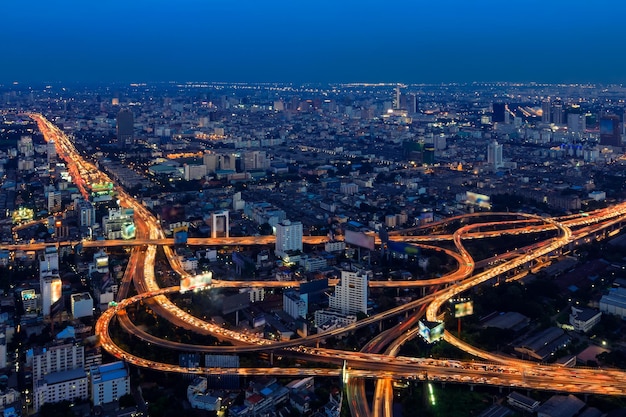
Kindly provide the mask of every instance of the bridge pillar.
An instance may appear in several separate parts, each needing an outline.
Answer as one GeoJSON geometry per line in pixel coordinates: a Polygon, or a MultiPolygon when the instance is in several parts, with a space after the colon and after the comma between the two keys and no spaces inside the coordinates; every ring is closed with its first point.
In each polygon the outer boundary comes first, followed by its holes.
{"type": "Polygon", "coordinates": [[[274,352],[272,352],[274,351],[270,352],[270,365],[273,366],[274,364],[274,352]]]}
{"type": "Polygon", "coordinates": [[[472,384],[470,384],[470,391],[474,391],[474,385],[472,384]]]}

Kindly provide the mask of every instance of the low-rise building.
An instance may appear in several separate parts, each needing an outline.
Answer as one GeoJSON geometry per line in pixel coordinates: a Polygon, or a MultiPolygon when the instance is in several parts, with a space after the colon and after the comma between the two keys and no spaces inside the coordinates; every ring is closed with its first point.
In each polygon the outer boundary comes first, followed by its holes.
{"type": "Polygon", "coordinates": [[[127,369],[123,361],[118,361],[108,364],[92,367],[90,372],[91,386],[91,397],[93,405],[96,406],[116,401],[122,396],[130,393],[130,377],[127,369]]]}
{"type": "Polygon", "coordinates": [[[610,288],[609,293],[602,296],[599,302],[600,311],[610,314],[616,315],[623,319],[626,318],[626,287],[620,287],[616,288],[610,288]]]}
{"type": "Polygon", "coordinates": [[[589,308],[580,308],[572,306],[571,311],[569,318],[569,322],[574,328],[574,330],[585,333],[592,329],[601,320],[602,312],[589,308]]]}

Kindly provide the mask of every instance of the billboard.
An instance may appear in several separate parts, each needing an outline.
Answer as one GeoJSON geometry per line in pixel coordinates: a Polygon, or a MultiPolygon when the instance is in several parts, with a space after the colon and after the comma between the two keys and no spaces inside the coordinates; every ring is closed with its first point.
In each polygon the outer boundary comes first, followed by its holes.
{"type": "Polygon", "coordinates": [[[197,290],[202,289],[207,286],[211,284],[212,278],[212,271],[207,273],[193,276],[189,275],[184,276],[181,280],[180,285],[180,292],[183,293],[189,291],[197,290]]]}
{"type": "Polygon", "coordinates": [[[489,209],[491,208],[490,198],[489,196],[468,191],[466,194],[467,203],[479,206],[479,207],[489,209]]]}
{"type": "Polygon", "coordinates": [[[444,322],[436,322],[422,321],[421,319],[418,323],[420,336],[428,343],[433,343],[443,338],[444,332],[444,322]]]}
{"type": "Polygon", "coordinates": [[[177,245],[183,245],[187,244],[188,238],[188,232],[185,230],[180,230],[175,232],[174,233],[174,244],[177,245]]]}
{"type": "Polygon", "coordinates": [[[420,248],[414,245],[405,242],[393,241],[388,241],[387,246],[388,250],[398,253],[409,255],[418,255],[420,251],[420,248]]]}
{"type": "Polygon", "coordinates": [[[372,235],[367,235],[362,232],[357,232],[350,230],[345,230],[344,240],[346,244],[350,244],[361,247],[371,250],[375,250],[375,237],[372,235]]]}
{"type": "Polygon", "coordinates": [[[27,301],[36,299],[36,293],[34,289],[30,289],[26,290],[23,290],[21,293],[22,301],[27,301]]]}
{"type": "Polygon", "coordinates": [[[462,301],[458,301],[454,302],[454,317],[456,318],[460,318],[466,316],[472,315],[473,313],[473,301],[469,300],[464,300],[462,301]]]}
{"type": "Polygon", "coordinates": [[[95,264],[96,268],[100,269],[101,268],[108,268],[109,260],[108,256],[102,256],[100,257],[95,257],[95,264]]]}

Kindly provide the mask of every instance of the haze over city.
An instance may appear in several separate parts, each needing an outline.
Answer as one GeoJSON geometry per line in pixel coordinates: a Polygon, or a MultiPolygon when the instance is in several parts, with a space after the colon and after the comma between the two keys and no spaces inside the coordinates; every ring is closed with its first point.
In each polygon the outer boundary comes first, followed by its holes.
{"type": "Polygon", "coordinates": [[[88,82],[203,81],[249,82],[389,82],[422,83],[493,81],[556,83],[621,83],[626,81],[626,45],[623,41],[623,17],[626,11],[626,3],[613,1],[526,1],[522,3],[486,1],[321,1],[310,2],[278,1],[211,1],[189,0],[176,1],[116,0],[94,2],[37,0],[27,3],[5,1],[2,6],[3,22],[0,33],[3,43],[0,71],[0,82],[88,82]]]}

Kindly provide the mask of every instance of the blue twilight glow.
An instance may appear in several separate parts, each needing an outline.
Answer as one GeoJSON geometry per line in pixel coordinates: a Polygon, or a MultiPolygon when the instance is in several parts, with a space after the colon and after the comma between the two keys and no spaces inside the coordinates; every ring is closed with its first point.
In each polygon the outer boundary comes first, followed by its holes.
{"type": "Polygon", "coordinates": [[[351,81],[374,82],[534,81],[543,82],[626,82],[626,43],[623,39],[623,18],[626,14],[626,3],[617,1],[529,0],[521,3],[486,0],[415,1],[409,0],[390,2],[365,0],[269,1],[247,0],[118,0],[96,1],[66,0],[34,0],[29,2],[5,1],[2,6],[0,83],[45,81],[164,81],[171,80],[333,82],[351,81]]]}

